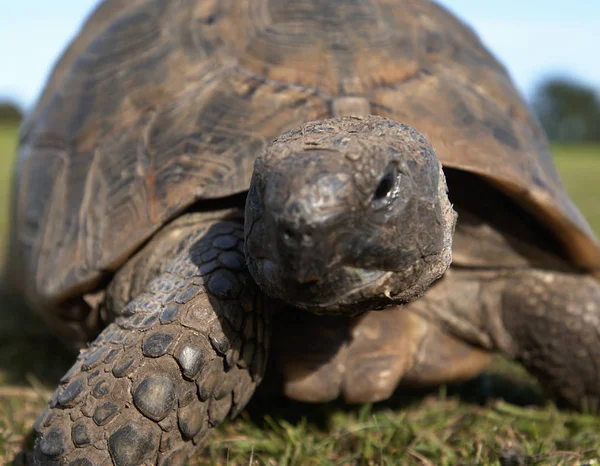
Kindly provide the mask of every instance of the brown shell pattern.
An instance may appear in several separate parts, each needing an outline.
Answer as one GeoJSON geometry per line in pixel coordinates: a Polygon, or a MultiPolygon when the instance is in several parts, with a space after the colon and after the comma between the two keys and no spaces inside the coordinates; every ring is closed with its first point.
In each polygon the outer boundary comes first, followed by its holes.
{"type": "Polygon", "coordinates": [[[278,134],[307,121],[353,113],[373,113],[413,126],[429,138],[444,164],[485,176],[553,229],[568,247],[574,262],[588,269],[600,269],[600,249],[589,226],[568,197],[553,166],[545,139],[503,67],[492,57],[473,32],[443,8],[428,0],[143,0],[129,1],[109,0],[100,5],[60,61],[22,133],[18,159],[13,256],[30,295],[36,299],[59,301],[97,287],[158,229],[197,200],[227,196],[247,189],[255,156],[278,134]]]}

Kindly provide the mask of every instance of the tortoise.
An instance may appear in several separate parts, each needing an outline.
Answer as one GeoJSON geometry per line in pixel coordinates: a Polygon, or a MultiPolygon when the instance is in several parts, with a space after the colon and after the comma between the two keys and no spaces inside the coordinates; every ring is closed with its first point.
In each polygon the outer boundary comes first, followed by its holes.
{"type": "Polygon", "coordinates": [[[214,427],[243,410],[269,366],[285,395],[297,400],[322,403],[341,397],[351,403],[383,401],[399,386],[436,384],[469,379],[484,370],[492,353],[499,352],[522,363],[553,393],[577,407],[599,407],[600,251],[596,237],[567,194],[552,163],[546,138],[504,69],[471,29],[442,7],[428,0],[191,0],[180,2],[106,0],[95,10],[58,63],[37,104],[22,127],[15,181],[14,216],[9,272],[17,288],[60,337],[83,350],[33,427],[37,433],[34,461],[40,464],[181,464],[204,442],[214,427]]]}

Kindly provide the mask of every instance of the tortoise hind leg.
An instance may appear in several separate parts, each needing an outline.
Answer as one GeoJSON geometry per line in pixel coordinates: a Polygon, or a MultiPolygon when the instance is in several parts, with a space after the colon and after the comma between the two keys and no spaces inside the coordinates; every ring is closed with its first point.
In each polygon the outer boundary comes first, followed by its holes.
{"type": "Polygon", "coordinates": [[[560,395],[573,407],[599,413],[600,409],[600,283],[593,276],[533,269],[518,272],[513,276],[500,281],[502,290],[498,301],[502,324],[491,330],[497,341],[506,343],[500,348],[521,362],[528,369],[537,376],[551,393],[560,395]]]}
{"type": "Polygon", "coordinates": [[[410,309],[423,304],[416,302],[404,307],[394,307],[381,311],[372,311],[358,318],[316,316],[298,311],[287,311],[275,317],[273,337],[273,357],[283,380],[283,388],[286,395],[299,401],[322,402],[333,400],[341,394],[346,401],[353,403],[381,401],[388,398],[398,386],[432,385],[469,379],[483,371],[489,361],[489,352],[470,345],[445,332],[441,328],[410,309]]]}
{"type": "Polygon", "coordinates": [[[570,270],[518,269],[467,269],[451,268],[439,282],[427,292],[427,304],[418,310],[431,319],[441,323],[454,334],[485,348],[498,351],[522,363],[532,374],[537,376],[550,393],[560,395],[574,407],[600,411],[600,284],[596,278],[570,270]]]}
{"type": "MultiPolygon", "coordinates": [[[[242,410],[261,378],[265,362],[267,326],[266,311],[259,302],[260,296],[246,272],[242,250],[243,227],[239,222],[199,217],[185,227],[170,230],[176,234],[160,235],[145,248],[162,249],[167,253],[154,268],[155,275],[117,317],[79,357],[72,369],[66,374],[44,413],[39,417],[34,427],[38,434],[34,455],[37,464],[105,464],[128,465],[151,464],[181,464],[222,420],[242,410]]],[[[115,279],[131,280],[126,267],[115,279]]]]}

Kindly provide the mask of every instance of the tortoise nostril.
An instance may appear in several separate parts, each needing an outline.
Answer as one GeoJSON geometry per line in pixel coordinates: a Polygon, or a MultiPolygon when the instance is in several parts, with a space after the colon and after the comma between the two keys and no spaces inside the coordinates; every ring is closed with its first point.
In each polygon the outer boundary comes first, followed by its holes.
{"type": "Polygon", "coordinates": [[[291,227],[283,227],[281,235],[282,239],[285,244],[291,246],[309,246],[312,244],[313,240],[312,232],[309,231],[308,228],[295,229],[291,227]]]}
{"type": "Polygon", "coordinates": [[[288,243],[296,242],[298,240],[296,232],[295,232],[290,228],[285,228],[282,235],[285,242],[288,243]]]}

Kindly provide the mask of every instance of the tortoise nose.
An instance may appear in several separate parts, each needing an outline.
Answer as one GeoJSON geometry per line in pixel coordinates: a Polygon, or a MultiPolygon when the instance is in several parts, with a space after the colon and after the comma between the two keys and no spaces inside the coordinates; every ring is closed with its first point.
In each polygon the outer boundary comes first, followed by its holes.
{"type": "Polygon", "coordinates": [[[326,261],[324,251],[322,251],[323,241],[317,241],[317,232],[314,227],[303,222],[293,221],[287,221],[283,219],[279,219],[277,231],[277,247],[282,266],[281,271],[284,279],[300,284],[308,285],[317,283],[322,279],[325,272],[325,265],[326,261]]]}
{"type": "Polygon", "coordinates": [[[306,225],[292,225],[291,222],[282,222],[279,229],[279,236],[282,244],[289,248],[296,249],[311,247],[313,244],[313,233],[312,228],[306,225]]]}
{"type": "Polygon", "coordinates": [[[295,250],[313,247],[315,233],[314,214],[310,206],[306,202],[296,201],[285,207],[282,212],[275,216],[278,240],[285,248],[289,248],[295,250]]]}

